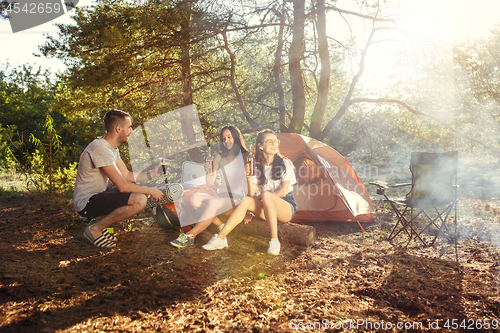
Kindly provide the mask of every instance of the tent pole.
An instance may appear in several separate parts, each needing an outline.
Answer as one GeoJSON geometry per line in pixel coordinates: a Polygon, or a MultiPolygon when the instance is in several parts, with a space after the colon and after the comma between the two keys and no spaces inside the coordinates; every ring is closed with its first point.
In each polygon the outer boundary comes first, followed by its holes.
{"type": "Polygon", "coordinates": [[[358,224],[363,232],[363,233],[367,233],[366,232],[362,226],[357,218],[355,218],[358,224]]]}

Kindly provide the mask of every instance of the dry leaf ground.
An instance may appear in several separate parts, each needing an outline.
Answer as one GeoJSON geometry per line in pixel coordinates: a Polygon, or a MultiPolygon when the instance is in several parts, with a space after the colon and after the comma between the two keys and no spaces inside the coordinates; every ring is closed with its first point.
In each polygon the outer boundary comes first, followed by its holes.
{"type": "Polygon", "coordinates": [[[104,250],[93,247],[82,235],[84,224],[72,210],[70,198],[54,198],[33,194],[20,197],[3,192],[0,203],[0,332],[227,332],[231,331],[260,332],[323,331],[342,330],[346,332],[373,331],[455,331],[470,328],[484,331],[486,326],[500,325],[498,221],[495,217],[495,203],[461,199],[460,206],[475,207],[476,213],[460,217],[459,222],[467,239],[460,239],[458,247],[459,263],[455,261],[454,247],[441,239],[434,248],[424,248],[412,242],[406,250],[385,240],[394,222],[392,214],[376,201],[379,222],[364,225],[365,234],[356,223],[314,223],[318,241],[308,248],[282,242],[282,255],[275,257],[266,255],[268,239],[254,234],[252,224],[239,226],[228,238],[230,248],[209,253],[201,248],[215,231],[212,227],[198,237],[195,246],[180,250],[171,247],[168,242],[177,237],[178,232],[148,226],[149,215],[144,213],[115,227],[119,247],[104,250]]]}

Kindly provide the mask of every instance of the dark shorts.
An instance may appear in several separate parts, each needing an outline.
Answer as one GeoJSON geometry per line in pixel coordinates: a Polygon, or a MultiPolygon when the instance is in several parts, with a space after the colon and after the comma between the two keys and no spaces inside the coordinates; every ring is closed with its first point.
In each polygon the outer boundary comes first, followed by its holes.
{"type": "Polygon", "coordinates": [[[297,210],[297,205],[294,199],[292,192],[288,192],[285,197],[282,197],[283,200],[289,203],[292,209],[292,219],[295,214],[297,210]]]}
{"type": "Polygon", "coordinates": [[[82,217],[89,218],[95,218],[101,216],[107,215],[113,211],[119,208],[127,205],[130,197],[131,193],[123,193],[119,192],[117,188],[113,188],[92,196],[88,201],[86,206],[82,211],[78,212],[82,217]]]}

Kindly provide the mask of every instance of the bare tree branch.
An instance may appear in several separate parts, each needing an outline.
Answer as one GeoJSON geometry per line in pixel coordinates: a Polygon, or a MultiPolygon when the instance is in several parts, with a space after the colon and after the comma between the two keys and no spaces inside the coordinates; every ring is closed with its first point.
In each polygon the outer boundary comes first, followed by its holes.
{"type": "Polygon", "coordinates": [[[347,94],[342,105],[337,113],[327,124],[320,134],[315,138],[321,141],[325,139],[328,134],[338,122],[342,117],[345,113],[350,105],[350,100],[354,91],[355,87],[364,71],[364,64],[367,52],[370,45],[375,32],[376,32],[376,28],[373,26],[372,30],[364,48],[361,53],[361,57],[358,72],[354,76],[347,94]]]}
{"type": "Polygon", "coordinates": [[[380,98],[376,99],[368,98],[356,98],[349,101],[349,105],[360,103],[392,103],[397,104],[403,107],[409,111],[413,114],[419,116],[423,116],[431,119],[446,128],[449,129],[460,136],[469,141],[477,144],[485,148],[498,153],[497,149],[490,147],[477,140],[466,135],[454,129],[451,125],[436,118],[432,115],[428,113],[417,110],[409,105],[405,102],[396,99],[386,98],[380,98]]]}
{"type": "Polygon", "coordinates": [[[230,50],[229,43],[226,31],[220,31],[224,41],[224,48],[229,55],[231,63],[230,80],[236,99],[245,118],[251,126],[252,128],[257,129],[261,126],[255,122],[250,116],[247,110],[241,95],[235,79],[236,69],[236,61],[234,53],[230,50]]]}
{"type": "Polygon", "coordinates": [[[393,23],[397,21],[396,19],[381,18],[374,16],[367,15],[347,10],[341,9],[335,6],[326,6],[326,10],[332,10],[341,13],[356,16],[374,21],[383,22],[389,22],[393,23]]]}

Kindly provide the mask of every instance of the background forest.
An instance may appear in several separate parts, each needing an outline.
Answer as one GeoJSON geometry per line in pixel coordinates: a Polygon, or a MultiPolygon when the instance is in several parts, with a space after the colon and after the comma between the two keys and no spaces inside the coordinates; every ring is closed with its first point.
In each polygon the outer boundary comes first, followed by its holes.
{"type": "MultiPolygon", "coordinates": [[[[244,132],[247,140],[254,140],[254,131],[267,127],[283,132],[295,132],[324,141],[346,157],[353,165],[389,166],[388,152],[393,152],[407,161],[410,151],[459,150],[461,159],[462,196],[477,188],[488,198],[497,194],[494,171],[498,169],[500,147],[498,102],[500,98],[499,71],[500,29],[496,27],[484,40],[471,39],[451,45],[415,28],[415,18],[398,12],[398,1],[304,1],[247,0],[231,2],[221,0],[179,1],[106,1],[76,9],[73,25],[59,25],[58,37],[49,37],[39,50],[42,56],[60,58],[68,67],[54,81],[49,74],[29,65],[13,68],[4,63],[0,72],[0,165],[11,176],[23,176],[23,187],[52,192],[71,191],[79,154],[95,136],[104,134],[102,119],[105,112],[112,107],[131,112],[135,127],[159,115],[190,104],[196,105],[205,134],[209,138],[226,124],[234,124],[244,132]],[[391,77],[389,82],[373,78],[364,81],[366,62],[381,60],[370,58],[382,49],[399,51],[390,68],[391,77]]],[[[195,160],[202,158],[201,152],[192,151],[190,157],[195,160]]],[[[368,175],[358,168],[358,172],[366,183],[368,175]]],[[[127,157],[127,149],[123,146],[123,156],[127,157]]]]}

